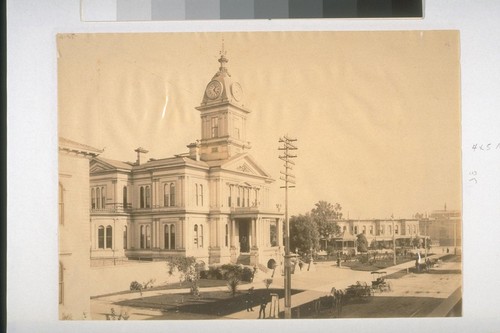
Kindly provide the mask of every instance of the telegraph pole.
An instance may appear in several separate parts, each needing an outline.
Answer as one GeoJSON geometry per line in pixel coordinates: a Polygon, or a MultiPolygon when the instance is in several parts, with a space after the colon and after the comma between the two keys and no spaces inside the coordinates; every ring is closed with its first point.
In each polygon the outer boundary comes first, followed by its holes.
{"type": "Polygon", "coordinates": [[[288,213],[288,188],[294,188],[295,186],[289,184],[295,184],[295,176],[290,172],[295,164],[291,159],[298,157],[290,152],[298,148],[292,143],[298,140],[284,136],[279,139],[279,143],[283,145],[277,149],[284,152],[278,157],[284,161],[284,171],[280,171],[281,174],[280,179],[285,182],[285,186],[281,186],[281,188],[285,188],[285,223],[284,227],[285,249],[284,282],[285,292],[285,311],[284,309],[285,319],[291,319],[291,276],[290,235],[288,213]]]}

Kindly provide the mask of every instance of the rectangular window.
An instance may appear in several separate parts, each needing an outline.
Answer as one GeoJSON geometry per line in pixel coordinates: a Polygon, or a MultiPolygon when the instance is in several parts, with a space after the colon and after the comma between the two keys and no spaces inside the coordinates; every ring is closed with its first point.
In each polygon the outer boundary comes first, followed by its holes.
{"type": "Polygon", "coordinates": [[[277,225],[276,221],[271,221],[270,224],[270,245],[273,246],[273,247],[278,245],[277,242],[277,225]]]}
{"type": "Polygon", "coordinates": [[[204,205],[203,200],[203,185],[200,185],[200,203],[202,207],[204,205]]]}
{"type": "Polygon", "coordinates": [[[149,225],[147,226],[146,227],[146,248],[149,249],[151,248],[151,229],[149,225]]]}
{"type": "Polygon", "coordinates": [[[146,208],[150,208],[151,206],[151,190],[149,186],[146,186],[146,201],[145,199],[146,204],[146,208]]]}
{"type": "Polygon", "coordinates": [[[218,117],[212,117],[211,120],[211,137],[214,138],[218,137],[219,121],[218,117]]]}
{"type": "Polygon", "coordinates": [[[234,136],[236,139],[240,139],[240,119],[236,117],[234,118],[233,119],[234,136]]]}
{"type": "Polygon", "coordinates": [[[198,184],[195,184],[195,188],[196,190],[195,194],[196,198],[196,206],[200,205],[199,204],[199,193],[198,184]]]}
{"type": "Polygon", "coordinates": [[[106,227],[106,248],[110,248],[111,250],[113,241],[112,234],[112,228],[113,227],[110,226],[106,227]]]}
{"type": "Polygon", "coordinates": [[[170,225],[170,249],[174,249],[176,248],[175,241],[175,225],[171,224],[173,225],[170,225]]]}
{"type": "Polygon", "coordinates": [[[176,205],[175,200],[175,185],[176,184],[172,183],[170,185],[170,206],[174,206],[176,205]]]}
{"type": "Polygon", "coordinates": [[[143,249],[145,248],[145,241],[146,237],[145,232],[145,226],[141,226],[140,229],[140,248],[143,249]]]}
{"type": "Polygon", "coordinates": [[[127,249],[127,226],[124,226],[123,237],[123,249],[127,249]]]}
{"type": "Polygon", "coordinates": [[[229,245],[229,228],[228,224],[225,224],[225,247],[228,247],[229,245]]]}

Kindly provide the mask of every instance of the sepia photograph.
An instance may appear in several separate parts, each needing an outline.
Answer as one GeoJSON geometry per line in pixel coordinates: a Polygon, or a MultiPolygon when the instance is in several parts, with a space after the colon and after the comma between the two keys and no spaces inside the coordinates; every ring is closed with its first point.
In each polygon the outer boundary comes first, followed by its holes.
{"type": "Polygon", "coordinates": [[[59,320],[130,320],[309,319],[462,317],[462,187],[460,37],[458,30],[397,31],[129,33],[60,33],[57,37],[58,167],[59,195],[58,254],[59,320]]]}

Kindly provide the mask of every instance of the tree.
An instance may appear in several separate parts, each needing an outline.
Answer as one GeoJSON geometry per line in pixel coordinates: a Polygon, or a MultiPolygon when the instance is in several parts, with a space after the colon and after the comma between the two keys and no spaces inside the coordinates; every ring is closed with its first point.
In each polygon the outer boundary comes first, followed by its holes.
{"type": "Polygon", "coordinates": [[[239,285],[243,275],[243,267],[239,265],[227,264],[221,266],[221,269],[223,277],[227,282],[228,287],[233,297],[236,295],[238,288],[239,285]]]}
{"type": "Polygon", "coordinates": [[[311,216],[317,225],[318,231],[320,238],[328,240],[332,236],[337,235],[340,231],[340,229],[336,223],[335,220],[343,218],[341,213],[342,207],[337,202],[333,205],[325,201],[320,201],[315,204],[315,208],[311,209],[311,216]]]}
{"type": "Polygon", "coordinates": [[[364,234],[362,233],[361,233],[357,235],[357,247],[358,251],[364,253],[368,251],[368,242],[364,234]]]}
{"type": "Polygon", "coordinates": [[[305,215],[292,216],[290,219],[290,249],[298,249],[300,252],[305,253],[309,252],[310,249],[317,249],[319,245],[319,234],[317,225],[314,221],[310,214],[306,213],[305,215]]]}
{"type": "Polygon", "coordinates": [[[199,295],[198,281],[200,275],[201,265],[197,263],[195,257],[181,257],[173,256],[167,258],[168,272],[171,276],[176,270],[179,274],[179,280],[181,284],[184,282],[191,282],[190,290],[192,295],[199,295]]]}

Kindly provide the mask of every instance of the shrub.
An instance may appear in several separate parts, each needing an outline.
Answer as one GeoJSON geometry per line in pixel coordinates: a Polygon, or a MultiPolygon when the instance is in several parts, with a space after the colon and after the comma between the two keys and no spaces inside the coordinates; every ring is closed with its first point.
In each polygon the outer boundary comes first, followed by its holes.
{"type": "Polygon", "coordinates": [[[252,282],[254,277],[254,270],[248,267],[244,267],[242,272],[241,275],[241,280],[244,281],[248,282],[252,282]]]}
{"type": "Polygon", "coordinates": [[[139,291],[143,289],[143,288],[142,284],[137,282],[138,281],[132,281],[130,285],[130,290],[135,291],[133,290],[138,291],[139,291]]]}

